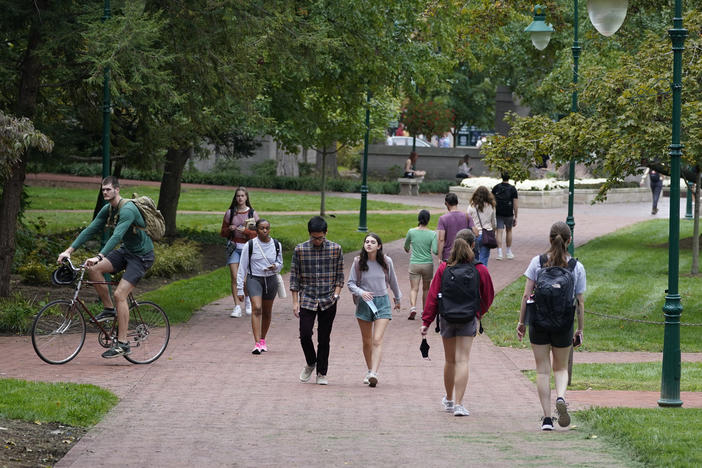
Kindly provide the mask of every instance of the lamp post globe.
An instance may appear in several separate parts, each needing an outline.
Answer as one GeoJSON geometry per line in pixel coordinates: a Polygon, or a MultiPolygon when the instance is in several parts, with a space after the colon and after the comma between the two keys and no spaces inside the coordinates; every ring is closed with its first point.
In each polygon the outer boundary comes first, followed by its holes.
{"type": "Polygon", "coordinates": [[[545,49],[550,41],[551,36],[554,31],[553,27],[545,22],[545,7],[541,5],[536,5],[534,8],[534,19],[532,22],[524,31],[530,33],[532,43],[537,50],[541,50],[545,49]]]}
{"type": "Polygon", "coordinates": [[[622,25],[626,17],[628,6],[628,0],[588,0],[587,7],[589,17],[591,22],[598,32],[604,36],[608,37],[614,34],[622,25]]]}

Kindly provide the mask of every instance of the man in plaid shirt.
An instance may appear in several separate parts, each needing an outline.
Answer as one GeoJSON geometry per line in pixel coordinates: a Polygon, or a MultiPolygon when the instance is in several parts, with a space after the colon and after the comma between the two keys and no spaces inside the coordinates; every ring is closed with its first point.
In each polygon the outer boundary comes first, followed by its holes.
{"type": "Polygon", "coordinates": [[[310,219],[308,223],[309,240],[296,246],[293,254],[290,275],[290,288],[292,295],[294,316],[300,319],[299,325],[301,346],[305,355],[306,365],[299,376],[303,383],[309,381],[313,371],[317,370],[316,383],[322,385],[328,385],[327,375],[330,337],[340,292],[344,284],[342,248],[337,244],[326,239],[327,224],[323,217],[317,216],[310,219]],[[318,321],[318,345],[316,353],[312,339],[315,316],[318,321]]]}

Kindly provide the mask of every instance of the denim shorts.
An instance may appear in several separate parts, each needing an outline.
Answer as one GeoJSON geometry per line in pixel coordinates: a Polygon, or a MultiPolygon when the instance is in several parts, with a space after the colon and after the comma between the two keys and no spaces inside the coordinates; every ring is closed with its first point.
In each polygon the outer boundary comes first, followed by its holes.
{"type": "Polygon", "coordinates": [[[155,257],[153,250],[144,255],[138,255],[131,253],[122,247],[108,253],[105,257],[112,265],[114,269],[112,273],[114,273],[125,270],[122,278],[131,284],[136,285],[146,272],[154,263],[155,257]]]}
{"type": "Polygon", "coordinates": [[[236,264],[240,263],[240,259],[244,244],[237,243],[236,248],[232,253],[227,259],[227,265],[232,264],[236,264]]]}
{"type": "Polygon", "coordinates": [[[359,297],[359,299],[355,314],[356,318],[369,322],[379,319],[392,319],[392,310],[390,302],[389,295],[382,296],[374,296],[373,301],[378,310],[375,315],[363,299],[359,297]]]}
{"type": "Polygon", "coordinates": [[[476,316],[472,321],[465,323],[453,323],[446,321],[443,317],[439,316],[440,334],[442,338],[453,338],[459,336],[471,336],[473,337],[477,335],[478,325],[479,322],[476,316]]]}

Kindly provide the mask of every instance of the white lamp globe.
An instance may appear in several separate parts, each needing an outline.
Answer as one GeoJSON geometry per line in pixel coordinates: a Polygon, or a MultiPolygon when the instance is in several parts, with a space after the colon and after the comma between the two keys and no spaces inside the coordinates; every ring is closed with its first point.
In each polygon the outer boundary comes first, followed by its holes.
{"type": "Polygon", "coordinates": [[[599,33],[607,37],[613,35],[621,26],[625,20],[628,6],[628,0],[588,0],[587,7],[590,20],[599,33]]]}
{"type": "Polygon", "coordinates": [[[545,49],[550,42],[551,32],[549,31],[540,31],[536,32],[531,32],[530,34],[532,43],[536,49],[540,51],[545,49]]]}

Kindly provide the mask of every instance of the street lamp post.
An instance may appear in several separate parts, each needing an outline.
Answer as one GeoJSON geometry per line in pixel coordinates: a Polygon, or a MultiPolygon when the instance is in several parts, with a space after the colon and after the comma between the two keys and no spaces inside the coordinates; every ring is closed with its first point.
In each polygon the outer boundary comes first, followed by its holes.
{"type": "Polygon", "coordinates": [[[682,0],[675,0],[673,28],[668,31],[671,38],[673,54],[673,73],[672,94],[673,98],[672,119],[672,139],[669,152],[671,173],[670,196],[668,285],[663,310],[665,319],[661,387],[661,395],[657,405],[664,407],[678,407],[683,405],[680,399],[681,356],[680,345],[680,318],[682,311],[681,297],[678,292],[679,264],[680,185],[680,161],[683,147],[680,143],[682,96],[682,56],[687,30],[683,28],[682,9],[682,0]]]}
{"type": "MultiPolygon", "coordinates": [[[[624,21],[629,0],[588,0],[588,10],[590,19],[594,27],[604,36],[609,36],[615,33],[624,21]]],[[[531,34],[532,42],[537,49],[542,51],[548,44],[553,28],[545,23],[545,7],[537,4],[534,9],[534,21],[524,30],[531,34]]],[[[578,80],[579,60],[581,49],[578,38],[579,24],[578,14],[579,10],[578,0],[573,0],[573,26],[574,38],[572,47],[573,65],[573,88],[571,100],[571,113],[578,113],[578,95],[577,86],[578,80]]],[[[569,168],[568,211],[566,222],[571,232],[571,241],[568,247],[570,255],[574,255],[574,229],[575,223],[573,214],[574,194],[575,162],[571,157],[569,168]]]]}
{"type": "Polygon", "coordinates": [[[366,97],[366,107],[365,120],[366,130],[364,138],[364,147],[362,169],[361,201],[360,208],[359,224],[358,231],[361,232],[368,232],[367,221],[367,195],[368,191],[367,180],[367,174],[368,152],[370,125],[370,103],[371,95],[369,90],[366,97]]]}
{"type": "MultiPolygon", "coordinates": [[[[104,70],[103,91],[103,131],[102,144],[103,148],[102,169],[102,177],[104,178],[110,176],[110,135],[111,99],[109,86],[110,76],[110,67],[106,66],[104,70]]],[[[110,0],[104,0],[104,9],[103,22],[108,20],[111,16],[110,0]]]]}

